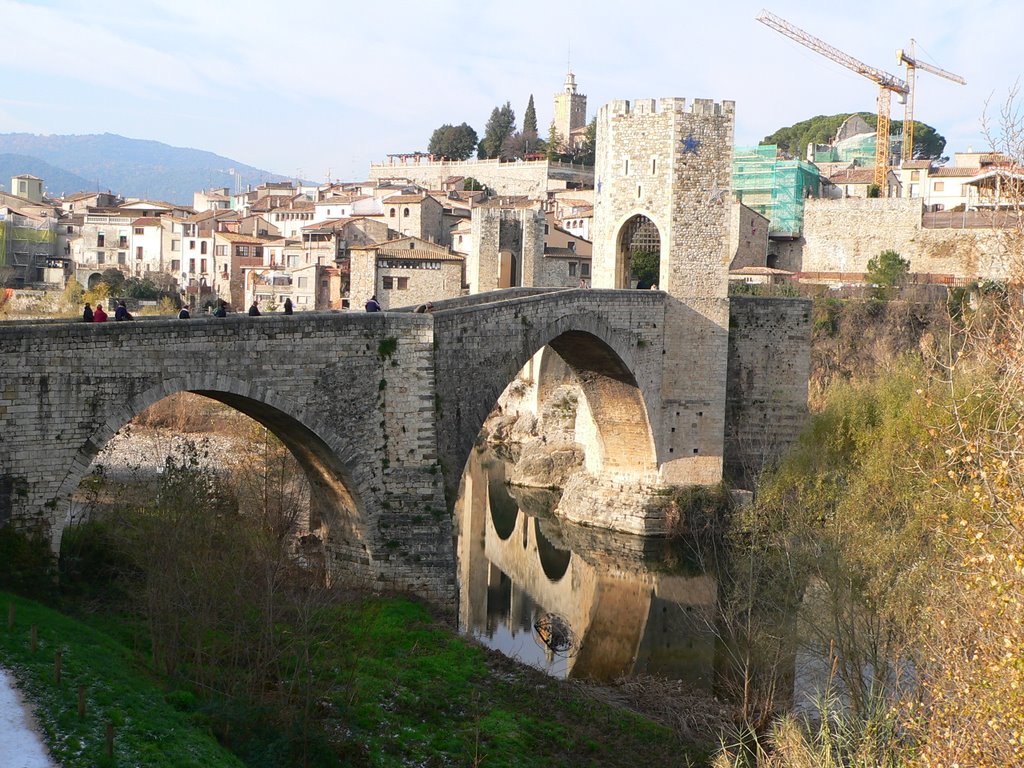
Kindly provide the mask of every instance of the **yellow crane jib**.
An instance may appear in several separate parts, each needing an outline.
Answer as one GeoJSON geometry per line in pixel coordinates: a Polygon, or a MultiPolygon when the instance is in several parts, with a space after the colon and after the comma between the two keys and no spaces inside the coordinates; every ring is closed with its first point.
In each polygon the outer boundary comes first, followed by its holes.
{"type": "Polygon", "coordinates": [[[915,42],[912,38],[910,42],[910,50],[909,54],[903,49],[897,49],[896,53],[898,63],[905,65],[907,74],[906,78],[908,90],[904,111],[903,136],[901,155],[901,159],[905,162],[913,159],[914,94],[916,77],[916,71],[921,70],[949,80],[962,85],[966,85],[966,80],[960,76],[916,59],[914,50],[915,42]]]}
{"type": "Polygon", "coordinates": [[[766,10],[762,10],[756,20],[820,54],[875,82],[879,87],[877,103],[876,147],[874,181],[883,196],[887,194],[886,176],[889,165],[890,102],[890,92],[896,93],[902,101],[910,92],[907,82],[892,74],[866,64],[766,10]]]}

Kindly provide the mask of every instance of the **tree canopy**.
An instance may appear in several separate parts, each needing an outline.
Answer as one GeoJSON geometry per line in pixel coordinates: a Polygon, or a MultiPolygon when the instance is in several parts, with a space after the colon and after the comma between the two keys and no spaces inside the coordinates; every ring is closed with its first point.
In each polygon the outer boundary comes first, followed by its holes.
{"type": "Polygon", "coordinates": [[[480,142],[478,148],[478,157],[482,159],[497,158],[500,154],[502,146],[507,138],[516,132],[516,121],[515,114],[511,107],[510,102],[506,102],[503,106],[494,108],[486,124],[484,137],[480,142]]]}
{"type": "MultiPolygon", "coordinates": [[[[775,144],[783,151],[795,157],[804,158],[809,143],[822,144],[831,143],[837,131],[844,121],[853,114],[859,115],[872,127],[877,126],[877,115],[869,112],[835,114],[828,116],[820,115],[777,130],[763,139],[760,144],[775,144]]],[[[946,141],[933,127],[919,121],[915,121],[914,130],[914,159],[927,159],[942,160],[946,141]]],[[[891,134],[898,135],[902,134],[902,121],[894,120],[891,123],[891,134]]]]}
{"type": "Polygon", "coordinates": [[[476,131],[464,122],[460,125],[456,126],[445,124],[434,130],[428,145],[428,152],[434,155],[452,160],[464,160],[470,158],[477,145],[478,139],[476,131]]]}

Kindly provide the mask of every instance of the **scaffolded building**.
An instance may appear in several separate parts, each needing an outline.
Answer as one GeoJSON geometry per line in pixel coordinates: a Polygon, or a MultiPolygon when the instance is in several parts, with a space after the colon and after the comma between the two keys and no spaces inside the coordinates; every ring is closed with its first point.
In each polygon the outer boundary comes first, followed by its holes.
{"type": "Polygon", "coordinates": [[[734,147],[732,166],[732,188],[737,200],[769,219],[769,236],[780,238],[795,238],[801,236],[804,216],[804,199],[820,196],[820,179],[818,170],[813,164],[800,160],[779,158],[777,145],[761,145],[749,147],[734,147]]]}
{"type": "Polygon", "coordinates": [[[56,220],[47,218],[35,219],[9,211],[0,210],[0,285],[18,287],[51,282],[50,277],[63,272],[63,259],[58,258],[56,252],[56,220]]]}

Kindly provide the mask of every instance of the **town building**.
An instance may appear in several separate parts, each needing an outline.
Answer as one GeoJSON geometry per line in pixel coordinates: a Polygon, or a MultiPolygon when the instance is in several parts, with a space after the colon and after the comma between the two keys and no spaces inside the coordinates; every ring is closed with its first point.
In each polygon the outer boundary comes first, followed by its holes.
{"type": "Polygon", "coordinates": [[[413,306],[455,297],[462,294],[465,263],[461,255],[453,253],[449,248],[414,237],[405,237],[378,244],[350,247],[351,283],[351,307],[359,310],[370,297],[375,295],[383,310],[413,306]]]}

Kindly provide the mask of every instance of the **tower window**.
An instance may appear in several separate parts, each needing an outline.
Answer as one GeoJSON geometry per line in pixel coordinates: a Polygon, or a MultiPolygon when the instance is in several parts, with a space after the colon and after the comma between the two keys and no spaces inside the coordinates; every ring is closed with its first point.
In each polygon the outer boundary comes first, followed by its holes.
{"type": "Polygon", "coordinates": [[[656,158],[652,158],[651,163],[651,173],[652,175],[656,174],[657,161],[656,158]]]}

